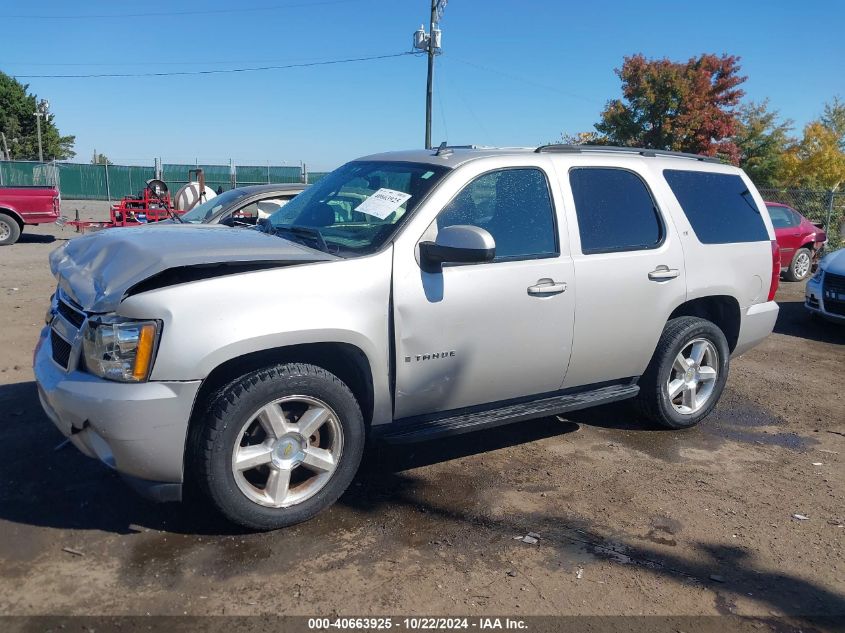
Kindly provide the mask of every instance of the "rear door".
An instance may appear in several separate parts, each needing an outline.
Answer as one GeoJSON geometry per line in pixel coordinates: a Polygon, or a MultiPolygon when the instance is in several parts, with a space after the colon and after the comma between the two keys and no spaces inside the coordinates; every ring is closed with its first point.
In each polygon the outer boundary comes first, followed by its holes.
{"type": "Polygon", "coordinates": [[[578,288],[572,357],[563,387],[573,387],[638,376],[646,369],[669,315],[686,297],[684,254],[670,215],[663,212],[661,203],[648,183],[649,174],[639,159],[620,159],[610,162],[597,157],[592,164],[581,159],[559,160],[558,167],[566,201],[569,233],[578,288]]]}

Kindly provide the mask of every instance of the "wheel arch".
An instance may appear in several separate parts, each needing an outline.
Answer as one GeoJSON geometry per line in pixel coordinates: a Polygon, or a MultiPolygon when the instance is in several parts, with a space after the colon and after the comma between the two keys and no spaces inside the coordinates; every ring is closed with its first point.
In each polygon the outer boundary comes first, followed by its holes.
{"type": "Polygon", "coordinates": [[[741,321],[741,311],[738,301],[730,295],[712,295],[689,300],[677,306],[668,319],[684,316],[690,316],[702,318],[712,322],[720,328],[726,337],[731,353],[735,349],[739,336],[741,321]]]}
{"type": "Polygon", "coordinates": [[[5,206],[0,206],[0,214],[4,214],[9,216],[16,221],[21,231],[23,231],[24,227],[24,222],[21,216],[15,210],[5,206]]]}
{"type": "Polygon", "coordinates": [[[237,378],[251,371],[278,364],[293,363],[303,363],[318,366],[332,373],[347,385],[358,401],[365,423],[369,426],[372,420],[374,405],[374,390],[372,369],[367,355],[358,347],[349,343],[333,342],[309,343],[277,347],[248,353],[227,360],[214,368],[203,381],[195,399],[190,422],[191,426],[197,423],[204,410],[204,405],[212,395],[237,378]]]}

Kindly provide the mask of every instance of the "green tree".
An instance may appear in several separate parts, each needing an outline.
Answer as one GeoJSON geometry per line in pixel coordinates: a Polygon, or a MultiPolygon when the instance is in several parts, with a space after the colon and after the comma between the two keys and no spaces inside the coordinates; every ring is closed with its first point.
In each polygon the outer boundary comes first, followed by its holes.
{"type": "MultiPolygon", "coordinates": [[[[12,77],[0,72],[0,131],[5,133],[12,159],[37,160],[39,155],[38,149],[37,128],[35,113],[38,101],[35,95],[28,93],[28,85],[22,84],[12,77]]],[[[76,154],[73,150],[75,137],[61,135],[52,116],[42,116],[41,121],[41,131],[44,160],[72,158],[76,154]]]]}
{"type": "Polygon", "coordinates": [[[789,133],[793,124],[792,120],[780,121],[778,111],[769,110],[768,99],[760,103],[751,102],[741,105],[737,112],[737,131],[733,140],[739,150],[739,164],[757,186],[764,187],[776,186],[779,173],[783,170],[783,162],[787,147],[794,142],[789,133]]]}
{"type": "Polygon", "coordinates": [[[95,153],[92,157],[91,164],[103,164],[112,165],[113,163],[105,154],[99,153],[95,153]]]}
{"type": "Polygon", "coordinates": [[[834,133],[838,139],[840,148],[845,152],[845,102],[836,95],[832,102],[825,104],[824,110],[820,121],[823,125],[834,133]]]}
{"type": "Polygon", "coordinates": [[[739,58],[734,56],[705,54],[684,62],[674,62],[668,59],[649,60],[640,54],[624,58],[622,67],[615,71],[622,81],[622,99],[614,99],[608,102],[599,122],[595,126],[609,144],[717,155],[721,155],[735,163],[739,161],[739,150],[732,140],[737,128],[737,117],[734,109],[744,93],[738,87],[746,78],[739,75],[739,58]]]}

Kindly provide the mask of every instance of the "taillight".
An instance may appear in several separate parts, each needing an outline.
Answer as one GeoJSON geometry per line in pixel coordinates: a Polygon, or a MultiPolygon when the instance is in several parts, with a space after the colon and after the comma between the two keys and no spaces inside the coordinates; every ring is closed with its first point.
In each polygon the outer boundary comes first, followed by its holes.
{"type": "Polygon", "coordinates": [[[772,264],[771,282],[768,297],[768,301],[772,301],[774,298],[778,288],[780,273],[780,256],[778,244],[776,240],[771,240],[772,264]]]}

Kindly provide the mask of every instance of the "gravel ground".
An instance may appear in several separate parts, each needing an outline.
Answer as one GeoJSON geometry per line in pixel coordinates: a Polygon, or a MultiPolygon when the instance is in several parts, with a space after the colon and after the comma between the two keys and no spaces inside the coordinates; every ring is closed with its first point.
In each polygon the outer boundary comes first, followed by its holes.
{"type": "Polygon", "coordinates": [[[783,283],[777,298],[782,308],[774,336],[732,364],[727,391],[714,413],[697,429],[674,432],[653,429],[636,420],[625,406],[612,406],[404,448],[372,448],[352,488],[335,507],[306,524],[269,534],[243,534],[195,505],[154,505],[135,496],[113,473],[67,446],[40,409],[31,371],[31,356],[54,283],[47,266],[47,254],[74,232],[47,226],[28,228],[19,244],[0,249],[0,573],[0,614],[308,614],[722,615],[776,625],[818,615],[845,617],[845,329],[809,319],[802,309],[803,285],[783,283]],[[534,546],[514,539],[529,532],[540,535],[534,546]]]}

